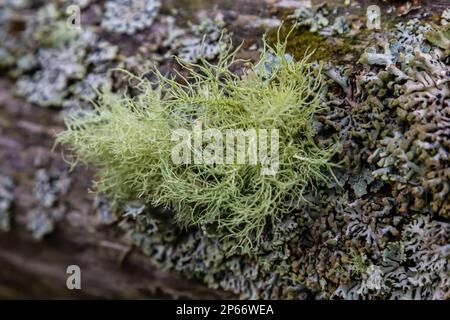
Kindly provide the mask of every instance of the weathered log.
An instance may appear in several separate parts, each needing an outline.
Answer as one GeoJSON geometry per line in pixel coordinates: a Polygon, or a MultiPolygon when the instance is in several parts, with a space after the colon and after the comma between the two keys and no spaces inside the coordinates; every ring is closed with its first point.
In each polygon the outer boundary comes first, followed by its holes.
{"type": "MultiPolygon", "coordinates": [[[[90,187],[91,174],[84,168],[77,168],[72,175],[73,179],[70,190],[60,200],[66,207],[66,217],[57,226],[57,230],[42,241],[35,241],[26,227],[27,221],[26,214],[38,204],[33,193],[35,172],[37,168],[58,168],[62,171],[67,169],[59,151],[51,152],[54,141],[53,134],[63,128],[60,111],[35,107],[12,95],[13,85],[3,78],[0,82],[0,174],[9,176],[15,181],[12,231],[8,232],[0,232],[0,298],[199,298],[220,298],[233,297],[228,294],[220,291],[208,289],[200,283],[187,280],[177,274],[159,270],[151,265],[148,258],[129,247],[123,237],[124,232],[114,225],[99,227],[95,221],[92,196],[86,192],[90,187]],[[82,290],[68,290],[66,286],[66,267],[73,264],[80,265],[82,272],[82,290]]],[[[231,12],[236,11],[241,19],[236,19],[236,29],[235,36],[238,42],[250,37],[242,27],[251,16],[270,17],[277,12],[266,9],[279,0],[203,1],[171,1],[164,1],[166,10],[176,7],[189,6],[189,10],[194,12],[204,7],[219,7],[231,12]]],[[[448,0],[421,0],[422,11],[439,12],[448,7],[448,0]]],[[[387,2],[360,0],[361,6],[355,8],[357,14],[363,14],[367,4],[378,4],[384,8],[387,2]]]]}

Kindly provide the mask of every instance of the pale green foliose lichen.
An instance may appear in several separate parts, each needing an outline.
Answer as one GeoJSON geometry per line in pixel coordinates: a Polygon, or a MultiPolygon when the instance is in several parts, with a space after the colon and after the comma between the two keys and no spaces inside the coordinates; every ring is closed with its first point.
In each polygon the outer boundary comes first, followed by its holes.
{"type": "Polygon", "coordinates": [[[105,4],[105,11],[101,25],[105,30],[132,35],[137,32],[152,25],[154,20],[158,14],[161,3],[157,0],[108,0],[105,4]]]}
{"type": "Polygon", "coordinates": [[[14,199],[14,195],[13,191],[14,185],[12,179],[6,176],[0,176],[0,231],[9,231],[11,227],[11,221],[12,207],[14,199]]]}

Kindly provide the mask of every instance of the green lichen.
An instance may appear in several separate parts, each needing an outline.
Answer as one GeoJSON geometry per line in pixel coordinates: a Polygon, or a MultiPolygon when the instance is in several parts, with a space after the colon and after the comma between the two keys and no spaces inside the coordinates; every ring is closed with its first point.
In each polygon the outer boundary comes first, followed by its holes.
{"type": "Polygon", "coordinates": [[[107,92],[101,95],[94,111],[90,113],[66,119],[67,130],[59,134],[58,142],[66,145],[78,160],[98,168],[97,190],[119,200],[138,199],[155,206],[166,206],[175,209],[177,222],[184,226],[200,226],[211,229],[224,238],[232,239],[236,244],[233,249],[241,249],[246,252],[261,241],[264,228],[271,223],[275,223],[302,201],[305,192],[330,176],[325,170],[333,165],[328,162],[334,150],[320,148],[314,143],[313,116],[319,107],[322,84],[320,74],[308,61],[309,55],[297,62],[285,53],[287,44],[278,42],[273,48],[267,47],[262,54],[260,63],[248,69],[243,77],[239,77],[229,71],[230,66],[236,62],[234,52],[228,52],[221,56],[217,64],[213,65],[204,60],[198,65],[185,62],[181,64],[188,72],[190,77],[181,84],[156,72],[160,80],[157,86],[141,78],[139,86],[142,93],[136,97],[120,96],[107,92]],[[214,128],[223,132],[228,129],[257,129],[274,128],[279,130],[279,169],[275,175],[262,175],[262,164],[174,164],[170,157],[175,144],[170,135],[177,129],[191,130],[200,120],[204,130],[214,128]],[[267,70],[267,60],[277,63],[267,70]]]}

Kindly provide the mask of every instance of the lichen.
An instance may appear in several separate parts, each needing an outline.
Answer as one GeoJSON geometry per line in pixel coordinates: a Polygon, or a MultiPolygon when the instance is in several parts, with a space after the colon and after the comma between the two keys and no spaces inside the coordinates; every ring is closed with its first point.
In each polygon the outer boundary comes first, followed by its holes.
{"type": "MultiPolygon", "coordinates": [[[[446,261],[448,238],[448,224],[435,221],[432,215],[448,212],[445,175],[446,137],[445,108],[440,108],[425,96],[435,97],[441,92],[441,106],[445,104],[447,82],[446,73],[447,67],[433,45],[422,35],[432,29],[416,21],[398,25],[388,41],[365,51],[357,66],[338,66],[328,63],[322,71],[331,78],[321,95],[320,106],[311,119],[311,128],[315,142],[324,148],[338,144],[333,160],[343,166],[333,170],[337,180],[319,181],[315,188],[305,190],[295,210],[281,216],[273,223],[268,223],[261,234],[261,242],[245,255],[230,250],[240,242],[234,237],[223,238],[225,231],[210,223],[201,223],[185,229],[177,221],[177,210],[161,207],[153,210],[133,203],[120,209],[128,214],[122,216],[121,226],[130,233],[133,244],[141,248],[156,266],[175,270],[188,277],[200,278],[211,287],[237,293],[241,298],[264,299],[344,298],[349,299],[396,299],[400,298],[443,299],[448,295],[448,265],[446,261]],[[406,159],[399,151],[408,131],[425,154],[408,153],[406,159]],[[429,113],[428,123],[439,123],[431,118],[444,119],[438,128],[427,126],[427,134],[418,139],[414,132],[426,123],[421,123],[419,116],[429,113]],[[424,239],[410,229],[416,230],[426,229],[424,239]],[[414,191],[416,195],[416,205],[408,200],[414,191]],[[418,100],[414,97],[417,93],[424,96],[418,100]],[[385,144],[393,144],[387,149],[385,144]]],[[[288,47],[304,35],[321,37],[326,43],[327,37],[298,28],[290,34],[286,52],[281,56],[268,51],[254,69],[262,78],[270,78],[282,70],[285,63],[291,64],[303,56],[294,50],[300,47],[306,51],[306,40],[296,43],[301,45],[288,47]]],[[[176,188],[176,199],[185,199],[183,188],[176,188]]],[[[289,25],[280,30],[281,39],[285,39],[289,31],[289,25]]],[[[189,194],[195,193],[194,184],[189,184],[189,194]]],[[[269,41],[276,39],[273,33],[268,36],[269,41]]],[[[134,105],[125,98],[123,104],[134,105]]],[[[123,198],[137,199],[135,194],[123,198]]],[[[134,125],[126,130],[134,130],[134,125]]]]}
{"type": "Polygon", "coordinates": [[[28,230],[32,232],[33,238],[39,241],[43,239],[46,235],[52,233],[55,227],[53,219],[50,217],[50,213],[42,208],[37,208],[30,211],[27,216],[27,222],[28,220],[27,226],[28,230]]]}
{"type": "Polygon", "coordinates": [[[449,24],[450,22],[450,9],[447,9],[443,11],[441,15],[441,25],[445,26],[449,24]]]}
{"type": "Polygon", "coordinates": [[[50,208],[55,205],[58,199],[61,194],[65,194],[68,190],[70,186],[71,180],[65,173],[53,172],[52,173],[45,169],[40,169],[36,171],[34,195],[43,207],[50,208]]]}
{"type": "Polygon", "coordinates": [[[369,159],[369,162],[376,164],[378,169],[373,172],[374,176],[378,177],[396,184],[395,193],[402,204],[401,212],[410,210],[421,212],[429,205],[428,210],[448,218],[449,202],[448,168],[445,164],[449,156],[447,149],[448,138],[446,133],[449,116],[447,108],[450,104],[448,84],[450,80],[450,68],[440,61],[437,55],[424,53],[417,47],[414,51],[414,58],[410,58],[414,63],[406,65],[403,71],[394,66],[394,62],[389,59],[382,62],[374,60],[367,55],[364,59],[367,63],[385,65],[388,71],[383,76],[386,80],[389,76],[402,82],[391,87],[395,91],[386,108],[396,108],[397,122],[399,127],[405,123],[409,124],[403,132],[396,131],[382,140],[379,147],[369,159]],[[430,200],[426,200],[425,194],[430,194],[430,200]]]}
{"type": "Polygon", "coordinates": [[[85,68],[80,60],[81,57],[72,50],[76,50],[81,53],[78,48],[68,48],[63,51],[51,49],[41,49],[38,58],[40,65],[44,68],[39,72],[35,72],[32,77],[25,76],[17,82],[17,93],[22,96],[26,97],[28,101],[43,106],[59,106],[63,104],[64,99],[68,93],[67,89],[70,80],[73,79],[81,80],[85,74],[85,68]]]}
{"type": "Polygon", "coordinates": [[[450,25],[448,24],[445,25],[441,27],[436,27],[426,33],[425,36],[428,41],[438,47],[444,50],[444,53],[445,57],[449,56],[450,54],[450,25]]]}
{"type": "Polygon", "coordinates": [[[110,203],[106,198],[96,195],[94,199],[94,207],[96,210],[96,220],[98,224],[103,225],[109,225],[117,221],[117,218],[115,214],[115,211],[110,203]]]}
{"type": "Polygon", "coordinates": [[[43,239],[47,235],[51,233],[55,230],[57,222],[63,220],[66,210],[65,204],[60,200],[61,196],[65,194],[69,191],[71,180],[67,173],[56,170],[38,169],[36,172],[35,179],[34,196],[37,201],[37,205],[27,213],[27,228],[32,234],[33,238],[39,241],[43,239]]]}
{"type": "Polygon", "coordinates": [[[383,258],[380,265],[371,265],[362,273],[364,281],[358,282],[354,281],[348,284],[342,285],[336,290],[335,295],[348,299],[356,299],[366,297],[378,298],[383,297],[393,299],[414,299],[418,300],[431,299],[444,300],[449,298],[450,290],[448,275],[450,268],[447,257],[448,253],[448,237],[444,234],[448,233],[449,224],[432,221],[426,216],[418,216],[415,220],[406,225],[403,232],[401,241],[391,243],[383,252],[383,258]]]}
{"type": "Polygon", "coordinates": [[[230,48],[230,35],[224,28],[225,25],[222,19],[219,17],[213,20],[205,18],[201,20],[199,24],[190,24],[189,35],[179,33],[170,45],[172,49],[179,58],[190,63],[195,63],[203,59],[212,60],[218,57],[222,53],[230,48]],[[178,35],[183,35],[182,39],[178,35]]]}
{"type": "Polygon", "coordinates": [[[66,121],[68,129],[59,135],[58,142],[66,144],[79,159],[99,168],[99,179],[96,184],[97,191],[109,193],[119,200],[139,199],[155,206],[167,206],[176,210],[176,221],[185,226],[199,226],[215,229],[222,237],[236,239],[236,248],[246,250],[261,242],[262,233],[267,223],[274,223],[301,201],[306,189],[314,186],[317,180],[328,180],[323,169],[332,167],[328,160],[333,150],[317,147],[313,140],[312,117],[320,100],[320,77],[305,59],[295,62],[285,54],[285,44],[279,43],[276,48],[267,48],[262,54],[260,65],[274,54],[278,61],[277,68],[273,68],[270,77],[259,73],[259,65],[246,70],[246,75],[240,78],[228,71],[229,66],[234,63],[234,54],[229,52],[220,59],[217,65],[208,64],[204,59],[201,73],[194,70],[194,64],[183,64],[193,78],[193,83],[179,84],[157,73],[164,87],[154,91],[146,80],[141,82],[143,93],[135,98],[114,96],[110,93],[104,94],[94,112],[79,118],[71,118],[66,121]],[[280,131],[279,148],[280,174],[268,177],[262,173],[262,165],[217,163],[214,167],[206,163],[197,163],[180,166],[171,162],[171,154],[174,144],[169,137],[174,129],[192,129],[196,124],[193,119],[201,120],[204,129],[215,128],[222,131],[234,128],[242,130],[266,128],[275,128],[280,131]]]}
{"type": "Polygon", "coordinates": [[[334,31],[339,34],[343,34],[348,32],[350,31],[350,27],[345,16],[340,16],[335,19],[335,20],[332,27],[333,31],[334,31]]]}
{"type": "Polygon", "coordinates": [[[13,191],[14,185],[12,179],[6,176],[0,176],[0,230],[5,232],[10,230],[11,226],[11,216],[12,212],[11,212],[14,199],[14,195],[13,191]]]}
{"type": "Polygon", "coordinates": [[[105,12],[101,24],[102,28],[119,33],[123,33],[131,35],[152,25],[155,18],[158,14],[160,5],[160,1],[156,0],[108,0],[105,5],[105,12]]]}
{"type": "Polygon", "coordinates": [[[105,40],[101,41],[95,29],[90,26],[85,26],[80,29],[68,28],[66,21],[66,17],[60,4],[49,3],[39,8],[35,14],[23,20],[19,19],[20,15],[6,15],[5,24],[18,24],[18,29],[14,35],[9,34],[3,35],[3,28],[0,34],[0,38],[5,37],[0,53],[5,55],[5,67],[13,78],[17,78],[16,93],[34,104],[46,107],[59,107],[67,105],[73,105],[75,100],[90,100],[96,97],[95,90],[101,89],[103,85],[110,85],[108,70],[117,58],[118,48],[105,40]]]}
{"type": "Polygon", "coordinates": [[[302,6],[295,10],[293,14],[288,17],[293,21],[295,25],[300,26],[308,26],[310,32],[314,32],[319,30],[329,25],[329,21],[326,17],[328,14],[327,6],[325,4],[320,6],[312,7],[302,6]]]}

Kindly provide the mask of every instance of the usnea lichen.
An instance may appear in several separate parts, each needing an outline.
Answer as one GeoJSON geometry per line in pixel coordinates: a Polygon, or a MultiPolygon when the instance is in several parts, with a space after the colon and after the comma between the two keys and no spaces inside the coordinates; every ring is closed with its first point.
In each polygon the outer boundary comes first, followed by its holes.
{"type": "Polygon", "coordinates": [[[230,66],[236,62],[234,52],[228,52],[221,56],[217,64],[211,64],[203,59],[201,64],[181,63],[191,76],[181,84],[156,72],[160,80],[156,90],[149,81],[141,79],[139,86],[142,93],[134,98],[106,93],[102,94],[92,113],[66,118],[67,130],[59,134],[58,142],[64,144],[77,159],[98,168],[97,191],[111,195],[118,200],[138,199],[156,206],[166,206],[175,209],[177,221],[184,226],[196,225],[237,242],[234,249],[240,248],[246,251],[260,242],[264,228],[271,223],[275,223],[302,201],[304,193],[319,181],[331,176],[326,170],[333,166],[328,162],[334,150],[319,147],[314,143],[313,122],[312,117],[320,105],[321,83],[320,73],[308,62],[308,56],[297,62],[284,52],[286,44],[278,43],[275,47],[264,50],[259,63],[246,70],[244,77],[239,77],[229,71],[230,66]],[[279,129],[279,168],[276,175],[262,175],[262,164],[207,164],[203,163],[175,165],[171,159],[171,153],[175,145],[171,138],[172,131],[179,129],[192,130],[200,120],[204,129],[218,129],[222,132],[229,129],[279,129]]]}

